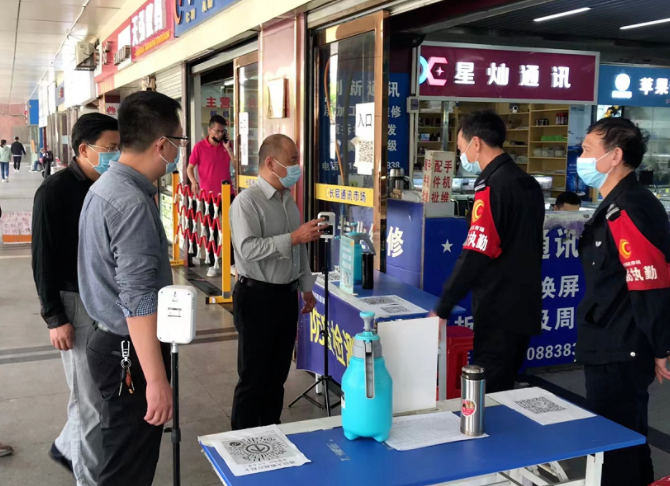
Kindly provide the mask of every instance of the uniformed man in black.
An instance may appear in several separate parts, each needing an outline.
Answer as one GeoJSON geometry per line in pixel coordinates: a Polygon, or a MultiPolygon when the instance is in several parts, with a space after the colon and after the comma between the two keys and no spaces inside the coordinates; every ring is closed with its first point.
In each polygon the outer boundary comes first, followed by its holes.
{"type": "Polygon", "coordinates": [[[502,149],[506,136],[505,122],[493,112],[477,112],[464,116],[458,136],[458,147],[461,153],[461,162],[478,162],[482,170],[476,182],[475,197],[467,239],[434,313],[443,319],[447,319],[453,307],[471,290],[474,322],[474,363],[486,368],[486,393],[513,389],[517,373],[523,362],[531,336],[540,334],[542,313],[542,271],[544,200],[540,186],[534,178],[523,171],[502,149]]]}
{"type": "MultiPolygon", "coordinates": [[[[649,396],[647,389],[656,376],[660,382],[670,378],[666,365],[670,350],[670,227],[664,207],[653,194],[639,184],[634,171],[642,162],[647,139],[631,121],[621,118],[605,118],[592,125],[583,143],[582,157],[577,161],[578,174],[585,183],[599,190],[604,199],[591,219],[586,223],[580,242],[579,251],[585,274],[586,292],[578,310],[577,361],[584,364],[587,402],[592,411],[646,436],[648,429],[647,409],[649,396]]],[[[649,445],[641,446],[604,453],[602,486],[648,486],[654,479],[649,445]]]]}

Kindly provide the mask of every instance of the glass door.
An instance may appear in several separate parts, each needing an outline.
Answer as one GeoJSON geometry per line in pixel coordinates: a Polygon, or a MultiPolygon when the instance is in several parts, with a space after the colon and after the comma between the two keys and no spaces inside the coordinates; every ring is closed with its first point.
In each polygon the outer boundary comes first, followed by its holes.
{"type": "MultiPolygon", "coordinates": [[[[382,34],[387,12],[379,12],[316,33],[314,56],[315,60],[315,95],[314,136],[315,164],[313,168],[316,202],[316,213],[323,211],[334,211],[338,218],[337,237],[353,231],[369,233],[376,249],[375,268],[384,271],[384,240],[386,212],[386,157],[388,113],[388,66],[383,65],[388,49],[388,39],[382,34]]],[[[330,260],[334,266],[339,264],[339,240],[335,239],[331,245],[330,260]]]]}
{"type": "Polygon", "coordinates": [[[261,142],[261,135],[259,115],[260,102],[258,53],[254,52],[235,59],[234,64],[236,90],[235,95],[237,114],[235,124],[236,144],[235,148],[237,164],[236,171],[238,175],[236,179],[238,189],[249,187],[258,176],[259,163],[258,154],[261,142]]]}

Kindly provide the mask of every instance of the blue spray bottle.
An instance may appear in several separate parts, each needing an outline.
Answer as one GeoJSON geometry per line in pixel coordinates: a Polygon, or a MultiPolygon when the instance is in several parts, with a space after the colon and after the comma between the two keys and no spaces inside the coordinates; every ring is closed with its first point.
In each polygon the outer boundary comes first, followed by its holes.
{"type": "Polygon", "coordinates": [[[392,424],[392,402],[393,390],[392,379],[385,365],[380,338],[372,328],[374,312],[361,312],[360,316],[364,321],[364,332],[356,334],[353,346],[353,353],[342,379],[342,425],[345,437],[352,440],[362,437],[375,438],[379,443],[388,439],[392,424]]]}

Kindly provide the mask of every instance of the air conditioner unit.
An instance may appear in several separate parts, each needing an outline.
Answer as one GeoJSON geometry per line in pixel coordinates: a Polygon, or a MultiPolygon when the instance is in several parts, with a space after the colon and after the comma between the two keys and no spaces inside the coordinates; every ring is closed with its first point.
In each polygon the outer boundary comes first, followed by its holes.
{"type": "Polygon", "coordinates": [[[94,45],[86,42],[77,42],[75,50],[75,58],[76,70],[85,71],[91,71],[95,69],[95,49],[94,45]]]}

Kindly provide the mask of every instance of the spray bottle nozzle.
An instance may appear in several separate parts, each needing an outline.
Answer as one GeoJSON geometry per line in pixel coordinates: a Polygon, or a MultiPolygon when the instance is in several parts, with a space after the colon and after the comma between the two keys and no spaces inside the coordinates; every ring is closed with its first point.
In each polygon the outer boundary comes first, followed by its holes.
{"type": "Polygon", "coordinates": [[[375,315],[375,313],[373,312],[361,312],[360,315],[364,322],[364,332],[368,332],[372,331],[372,323],[374,319],[375,315]]]}

